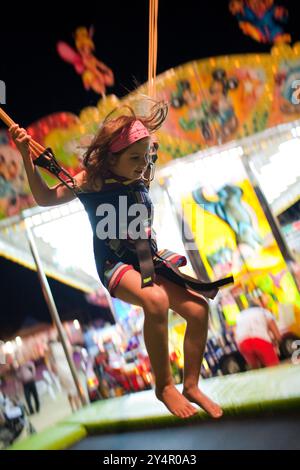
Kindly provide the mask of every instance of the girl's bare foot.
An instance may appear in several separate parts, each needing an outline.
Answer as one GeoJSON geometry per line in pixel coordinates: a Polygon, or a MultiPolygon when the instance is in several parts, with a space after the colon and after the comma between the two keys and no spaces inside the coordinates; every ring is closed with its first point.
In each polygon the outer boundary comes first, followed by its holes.
{"type": "Polygon", "coordinates": [[[193,406],[191,404],[184,396],[180,394],[174,385],[166,385],[162,390],[156,389],[156,395],[159,400],[162,401],[171,413],[181,418],[188,418],[198,413],[198,410],[193,406]]]}
{"type": "Polygon", "coordinates": [[[197,404],[207,412],[208,414],[214,418],[220,418],[223,413],[222,408],[202,392],[200,390],[197,386],[195,386],[188,389],[185,388],[182,393],[189,401],[197,404]]]}

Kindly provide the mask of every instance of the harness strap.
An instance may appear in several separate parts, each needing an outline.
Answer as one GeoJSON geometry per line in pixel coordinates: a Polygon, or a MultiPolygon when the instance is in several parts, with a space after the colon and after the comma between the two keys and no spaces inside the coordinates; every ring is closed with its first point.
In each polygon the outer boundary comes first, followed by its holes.
{"type": "Polygon", "coordinates": [[[152,286],[154,282],[155,274],[154,266],[150,246],[148,239],[139,239],[135,241],[135,247],[138,259],[140,270],[142,283],[141,284],[141,289],[148,286],[152,286]]]}
{"type": "Polygon", "coordinates": [[[218,293],[218,289],[226,285],[234,283],[234,279],[232,275],[225,278],[210,282],[206,282],[199,280],[187,275],[182,273],[179,269],[170,262],[162,258],[157,254],[155,255],[163,261],[163,263],[156,267],[155,271],[178,285],[203,294],[207,297],[213,299],[216,295],[218,293]]]}
{"type": "Polygon", "coordinates": [[[38,166],[45,169],[56,176],[65,186],[72,191],[75,196],[77,196],[77,192],[82,192],[77,186],[76,181],[58,162],[51,148],[46,148],[38,157],[33,160],[33,163],[38,166]]]}
{"type": "MultiPolygon", "coordinates": [[[[173,282],[183,287],[205,295],[207,297],[213,299],[218,292],[218,289],[224,286],[235,283],[232,275],[225,278],[210,282],[205,282],[194,278],[185,274],[181,273],[179,269],[170,262],[160,257],[155,251],[155,256],[162,261],[159,265],[154,266],[153,257],[153,253],[151,249],[151,242],[143,232],[143,238],[133,240],[138,260],[139,268],[141,275],[141,288],[152,286],[155,280],[155,272],[162,275],[173,282]]],[[[139,196],[135,191],[131,190],[131,192],[136,202],[141,202],[139,196]]],[[[130,179],[121,184],[131,184],[130,179]]],[[[106,182],[111,183],[116,182],[116,180],[109,180],[106,182]]]]}
{"type": "Polygon", "coordinates": [[[155,272],[162,275],[171,281],[181,286],[203,294],[207,297],[213,299],[217,294],[219,288],[234,283],[234,279],[232,275],[225,278],[210,282],[205,282],[184,274],[175,266],[169,261],[162,258],[155,252],[155,256],[161,260],[162,264],[154,268],[153,258],[151,253],[150,244],[148,239],[139,239],[135,241],[135,246],[138,259],[142,282],[141,286],[142,288],[153,285],[155,277],[155,272]]]}

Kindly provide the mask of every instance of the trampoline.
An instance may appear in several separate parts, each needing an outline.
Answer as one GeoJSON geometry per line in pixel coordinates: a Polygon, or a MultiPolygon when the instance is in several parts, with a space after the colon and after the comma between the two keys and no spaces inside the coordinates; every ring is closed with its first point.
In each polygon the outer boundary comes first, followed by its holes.
{"type": "Polygon", "coordinates": [[[230,418],[225,418],[216,422],[211,420],[192,424],[184,424],[177,427],[168,427],[148,430],[144,429],[128,432],[113,433],[88,436],[70,448],[74,450],[176,450],[261,450],[265,449],[274,450],[300,449],[300,413],[296,416],[290,412],[277,416],[275,413],[258,416],[230,418]]]}
{"type": "Polygon", "coordinates": [[[30,449],[34,450],[47,449],[102,450],[162,450],[267,449],[300,449],[299,433],[300,429],[300,366],[287,364],[271,368],[202,380],[201,384],[203,391],[219,402],[224,409],[224,417],[218,420],[213,420],[201,409],[196,416],[186,420],[181,420],[169,414],[164,405],[156,400],[152,391],[141,392],[117,398],[100,401],[86,407],[55,426],[14,445],[11,449],[30,449]]]}

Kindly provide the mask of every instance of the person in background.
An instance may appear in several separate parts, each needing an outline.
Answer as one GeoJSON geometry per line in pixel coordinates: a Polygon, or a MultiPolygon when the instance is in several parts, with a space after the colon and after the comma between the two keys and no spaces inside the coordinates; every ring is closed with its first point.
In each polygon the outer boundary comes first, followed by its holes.
{"type": "MultiPolygon", "coordinates": [[[[52,373],[56,374],[58,377],[61,385],[63,389],[67,394],[70,406],[73,412],[81,408],[81,403],[69,365],[66,358],[62,343],[56,339],[51,339],[48,344],[49,350],[47,360],[49,366],[52,373]]],[[[69,351],[72,355],[72,350],[69,344],[69,351]]]]}
{"type": "Polygon", "coordinates": [[[279,358],[277,352],[278,345],[280,344],[281,336],[277,326],[275,318],[272,313],[262,307],[255,301],[251,300],[248,308],[242,311],[238,317],[235,333],[237,345],[240,352],[250,367],[254,369],[261,367],[279,365],[279,358]]]}
{"type": "Polygon", "coordinates": [[[4,395],[2,391],[2,380],[0,377],[0,427],[4,425],[6,421],[6,419],[4,413],[5,403],[5,399],[4,395]]]}
{"type": "Polygon", "coordinates": [[[27,361],[20,365],[16,370],[16,377],[18,381],[22,383],[24,392],[25,399],[31,416],[35,412],[32,405],[31,396],[34,400],[35,408],[36,413],[38,413],[40,409],[40,403],[37,389],[35,381],[36,375],[36,369],[34,363],[31,361],[27,361]]]}

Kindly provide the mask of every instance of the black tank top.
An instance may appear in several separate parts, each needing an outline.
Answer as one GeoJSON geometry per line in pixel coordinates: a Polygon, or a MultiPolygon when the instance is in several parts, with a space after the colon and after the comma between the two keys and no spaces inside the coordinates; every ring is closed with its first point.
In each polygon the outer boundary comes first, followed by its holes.
{"type": "Polygon", "coordinates": [[[128,215],[128,208],[137,203],[142,204],[146,209],[147,217],[143,217],[143,225],[150,241],[151,251],[154,257],[157,249],[155,234],[152,228],[153,214],[153,205],[150,198],[148,189],[142,180],[128,180],[124,178],[113,175],[104,180],[104,184],[100,191],[90,192],[80,192],[76,195],[82,203],[88,215],[93,233],[93,244],[95,260],[98,274],[103,284],[104,282],[104,276],[105,264],[107,260],[115,262],[121,261],[127,264],[131,264],[137,269],[139,269],[138,260],[134,246],[134,242],[129,236],[128,231],[128,227],[134,216],[128,215]],[[108,214],[105,207],[106,203],[109,211],[114,207],[115,215],[115,237],[103,239],[102,233],[105,223],[108,219],[108,214]],[[127,210],[127,217],[124,216],[124,210],[127,210]],[[120,219],[125,222],[120,224],[120,219]],[[122,239],[120,240],[120,234],[122,234],[122,239]],[[119,217],[121,212],[123,217],[119,217]]]}

